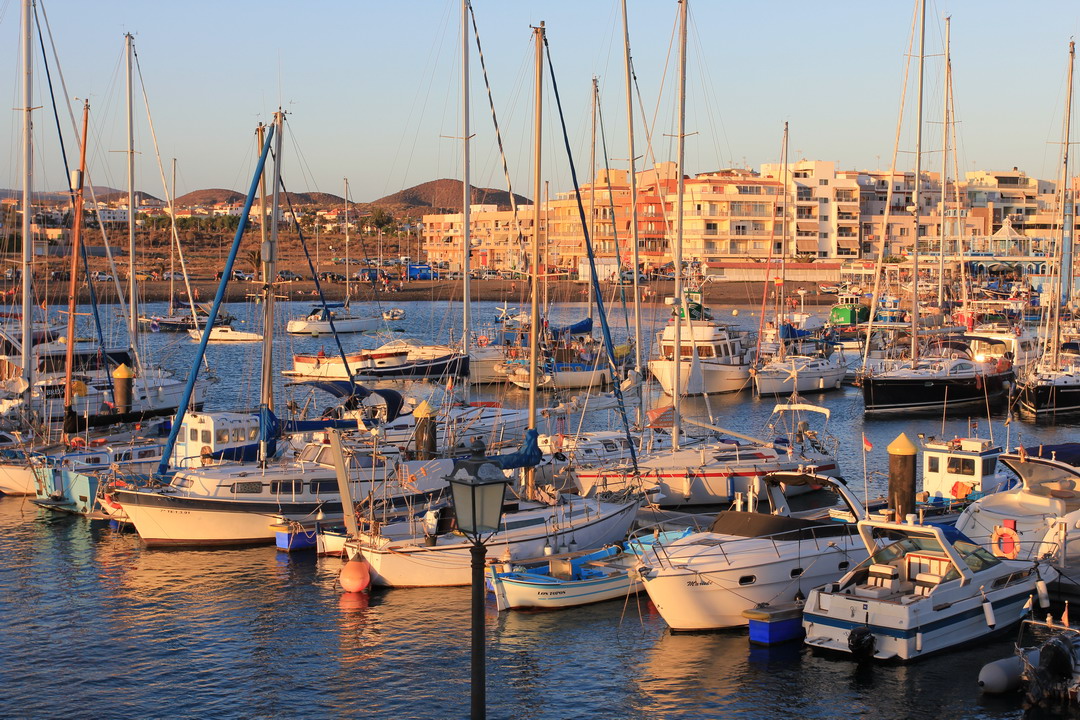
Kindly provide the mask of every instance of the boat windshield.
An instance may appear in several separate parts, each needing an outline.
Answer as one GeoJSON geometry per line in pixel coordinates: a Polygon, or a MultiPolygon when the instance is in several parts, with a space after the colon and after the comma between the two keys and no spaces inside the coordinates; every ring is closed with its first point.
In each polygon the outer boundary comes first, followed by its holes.
{"type": "MultiPolygon", "coordinates": [[[[898,565],[897,560],[902,559],[915,560],[920,572],[931,572],[942,577],[943,582],[959,578],[959,574],[950,557],[944,550],[938,540],[932,534],[922,536],[905,536],[893,543],[879,550],[859,566],[868,568],[872,564],[887,564],[898,565]]],[[[886,531],[882,534],[875,532],[876,537],[896,537],[892,531],[886,531]]]]}
{"type": "Polygon", "coordinates": [[[975,573],[980,572],[1001,563],[1001,560],[993,555],[985,549],[971,543],[958,541],[953,544],[955,548],[964,560],[968,567],[975,573]]]}

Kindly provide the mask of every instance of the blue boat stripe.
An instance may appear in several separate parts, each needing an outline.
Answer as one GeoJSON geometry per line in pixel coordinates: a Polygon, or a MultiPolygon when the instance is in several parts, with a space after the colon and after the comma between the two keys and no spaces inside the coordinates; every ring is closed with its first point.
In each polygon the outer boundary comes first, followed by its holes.
{"type": "MultiPolygon", "coordinates": [[[[977,607],[949,617],[912,628],[901,629],[866,623],[840,619],[808,612],[804,612],[804,621],[851,630],[852,628],[868,626],[874,634],[906,639],[914,638],[916,634],[934,632],[955,623],[962,622],[971,618],[980,616],[983,612],[981,602],[977,607]]],[[[1021,593],[998,601],[991,601],[994,609],[1001,609],[1027,599],[1033,590],[1025,590],[1021,593]]]]}

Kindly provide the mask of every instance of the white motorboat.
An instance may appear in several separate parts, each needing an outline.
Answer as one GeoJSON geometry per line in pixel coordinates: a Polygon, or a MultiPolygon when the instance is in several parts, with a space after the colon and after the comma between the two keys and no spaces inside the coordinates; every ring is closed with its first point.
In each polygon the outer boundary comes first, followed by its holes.
{"type": "MultiPolygon", "coordinates": [[[[1021,620],[1040,580],[1040,567],[1031,561],[1003,560],[939,526],[866,520],[858,523],[859,533],[870,556],[838,581],[810,591],[806,601],[803,618],[807,644],[814,648],[848,654],[857,659],[910,661],[1009,629],[1021,620]]],[[[1047,567],[1044,573],[1055,579],[1058,573],[1047,567]]]]}
{"type": "Polygon", "coordinates": [[[1014,488],[982,497],[965,509],[956,522],[956,528],[971,540],[1003,558],[1034,560],[1052,556],[1062,558],[1080,551],[1080,534],[1074,529],[1080,521],[1080,442],[1055,445],[1043,445],[1024,448],[1000,456],[1000,461],[1019,476],[1021,484],[1014,488]]]}
{"type": "MultiPolygon", "coordinates": [[[[261,333],[241,331],[236,330],[229,326],[216,326],[211,329],[209,341],[219,343],[241,343],[260,342],[264,339],[261,333]]],[[[195,341],[201,341],[204,333],[204,330],[187,330],[188,334],[191,339],[195,341]]]]}
{"type": "Polygon", "coordinates": [[[289,320],[286,326],[286,331],[291,334],[306,334],[317,335],[335,332],[340,333],[352,333],[367,332],[377,330],[383,322],[381,317],[376,315],[364,316],[355,315],[341,303],[332,303],[325,306],[317,306],[304,318],[289,320]]]}
{"type": "MultiPolygon", "coordinates": [[[[369,563],[372,582],[377,585],[391,587],[427,587],[468,585],[471,580],[471,542],[450,530],[436,515],[439,511],[432,511],[424,518],[383,525],[375,532],[361,532],[357,539],[337,550],[351,559],[359,554],[369,563]]],[[[486,542],[489,556],[512,560],[540,556],[546,548],[575,545],[582,548],[595,548],[624,539],[641,503],[637,499],[615,502],[569,495],[556,495],[554,503],[522,501],[502,516],[501,529],[486,542]]],[[[335,548],[324,544],[324,536],[320,536],[320,553],[334,554],[335,548]]]]}
{"type": "Polygon", "coordinates": [[[748,622],[742,611],[759,606],[790,603],[819,585],[835,580],[868,555],[857,535],[856,524],[828,520],[810,520],[790,517],[790,510],[780,484],[812,483],[834,492],[857,519],[865,518],[863,507],[842,481],[830,477],[778,472],[760,479],[751,486],[746,505],[751,511],[736,510],[720,512],[709,529],[669,543],[657,543],[654,548],[643,553],[639,572],[652,602],[672,630],[707,630],[743,626],[748,622]]]}
{"type": "Polygon", "coordinates": [[[774,359],[752,372],[756,389],[759,394],[789,395],[793,392],[806,392],[836,389],[840,388],[848,369],[840,353],[834,353],[827,357],[819,355],[790,355],[783,358],[774,359]]]}
{"type": "MultiPolygon", "coordinates": [[[[539,391],[555,391],[567,389],[592,388],[603,389],[611,383],[611,373],[608,365],[591,366],[580,363],[546,363],[543,374],[538,377],[536,386],[539,391]]],[[[528,367],[515,364],[504,366],[506,379],[513,384],[526,390],[530,388],[529,372],[528,367]]]]}
{"type": "MultiPolygon", "coordinates": [[[[750,371],[752,366],[750,360],[752,349],[745,344],[746,336],[726,327],[704,320],[683,320],[680,357],[680,394],[694,395],[735,392],[750,388],[750,371]]],[[[675,394],[674,379],[675,373],[674,318],[659,335],[661,357],[648,362],[649,370],[659,382],[667,395],[675,394]]]]}
{"type": "MultiPolygon", "coordinates": [[[[632,487],[648,493],[659,506],[708,505],[733,502],[737,493],[745,493],[753,479],[774,472],[804,470],[821,475],[840,475],[836,459],[837,442],[825,429],[811,430],[803,417],[808,411],[829,418],[830,409],[805,403],[782,403],[776,405],[769,424],[775,429],[790,423],[790,431],[772,441],[728,438],[700,441],[672,450],[669,443],[639,457],[636,471],[632,464],[624,462],[615,465],[604,461],[589,465],[577,464],[572,472],[583,494],[599,491],[617,491],[632,487]]],[[[794,493],[816,489],[812,483],[801,483],[790,490],[794,493]]]]}

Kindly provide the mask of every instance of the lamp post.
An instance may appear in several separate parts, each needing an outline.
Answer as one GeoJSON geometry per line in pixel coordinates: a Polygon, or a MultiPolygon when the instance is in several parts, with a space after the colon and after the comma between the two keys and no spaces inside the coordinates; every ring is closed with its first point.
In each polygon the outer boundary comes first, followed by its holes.
{"type": "Polygon", "coordinates": [[[472,586],[471,609],[472,624],[471,657],[471,720],[483,720],[486,716],[486,673],[484,607],[485,594],[484,573],[487,541],[500,527],[504,495],[508,480],[498,465],[483,458],[483,448],[474,448],[471,458],[457,461],[448,480],[451,487],[458,530],[472,542],[471,554],[472,586]]]}

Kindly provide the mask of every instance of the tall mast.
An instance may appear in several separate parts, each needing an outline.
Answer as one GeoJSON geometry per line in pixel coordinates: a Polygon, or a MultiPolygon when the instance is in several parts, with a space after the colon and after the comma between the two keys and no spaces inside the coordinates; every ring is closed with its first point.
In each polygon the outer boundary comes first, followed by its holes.
{"type": "Polygon", "coordinates": [[[782,175],[783,183],[782,187],[783,195],[782,202],[783,212],[782,229],[781,233],[782,239],[781,262],[781,282],[779,287],[775,289],[777,298],[778,308],[776,315],[776,327],[779,344],[779,355],[781,359],[785,356],[786,345],[781,334],[782,315],[784,306],[783,290],[786,279],[786,262],[788,247],[787,229],[788,195],[787,191],[789,166],[789,124],[785,120],[782,143],[782,175]]]}
{"type": "Polygon", "coordinates": [[[1074,62],[1075,58],[1075,42],[1069,41],[1069,61],[1067,81],[1067,93],[1064,118],[1061,185],[1061,228],[1059,280],[1059,296],[1054,298],[1052,349],[1052,365],[1054,369],[1060,368],[1060,315],[1062,303],[1069,305],[1072,294],[1072,205],[1070,201],[1068,161],[1069,157],[1074,62]]]}
{"type": "Polygon", "coordinates": [[[269,239],[263,243],[261,250],[265,291],[262,364],[261,369],[261,405],[272,412],[274,408],[273,385],[273,370],[274,308],[275,300],[273,283],[276,275],[276,257],[279,226],[280,189],[281,185],[283,125],[284,115],[280,110],[274,116],[275,133],[274,142],[274,166],[269,239]]]}
{"type": "MultiPolygon", "coordinates": [[[[176,246],[170,237],[169,293],[168,306],[168,314],[170,317],[173,313],[173,305],[175,289],[174,284],[175,271],[174,270],[174,263],[176,246]]],[[[172,157],[172,189],[170,201],[170,223],[175,223],[175,215],[176,179],[177,159],[172,157]]],[[[195,329],[198,330],[198,324],[196,320],[195,329]]]]}
{"type": "Polygon", "coordinates": [[[926,0],[920,0],[920,38],[918,72],[918,89],[915,164],[913,193],[911,210],[914,218],[911,331],[912,339],[911,355],[913,368],[915,367],[919,356],[918,336],[919,320],[919,230],[921,179],[921,155],[922,143],[923,105],[924,64],[925,56],[925,30],[926,0]]]}
{"type": "MultiPolygon", "coordinates": [[[[637,195],[632,80],[632,73],[626,0],[622,0],[622,8],[624,39],[624,53],[629,159],[629,169],[632,253],[634,274],[633,284],[634,292],[635,371],[640,374],[643,369],[642,344],[641,295],[638,276],[640,264],[639,251],[639,232],[637,218],[637,195]]],[[[640,423],[643,403],[639,402],[637,406],[638,419],[640,423]]]]}
{"type": "MultiPolygon", "coordinates": [[[[534,29],[535,55],[534,140],[534,171],[533,228],[530,265],[531,275],[530,299],[529,354],[529,404],[528,429],[535,429],[537,425],[537,395],[540,323],[539,273],[540,267],[539,236],[542,217],[541,200],[543,190],[541,168],[543,76],[543,51],[545,39],[545,25],[543,21],[534,29]]],[[[529,468],[527,472],[527,498],[534,498],[535,482],[534,468],[529,468]]]]}
{"type": "MultiPolygon", "coordinates": [[[[259,260],[263,274],[262,280],[264,288],[271,286],[274,279],[266,275],[264,260],[261,253],[268,240],[267,231],[267,212],[266,201],[267,197],[266,184],[266,173],[261,173],[259,179],[260,256],[259,260]]],[[[256,149],[257,157],[261,155],[265,139],[266,126],[260,122],[256,130],[256,149]]],[[[273,331],[267,329],[264,323],[264,333],[273,331]]],[[[264,304],[264,313],[266,308],[264,304]]]]}
{"type": "Polygon", "coordinates": [[[136,250],[135,239],[135,161],[133,109],[133,34],[125,33],[126,62],[127,162],[128,204],[128,235],[129,307],[129,330],[130,344],[134,353],[138,354],[138,331],[139,303],[135,273],[135,254],[136,250]]]}
{"type": "Polygon", "coordinates": [[[941,226],[940,231],[937,304],[939,309],[944,309],[944,276],[945,272],[947,187],[948,141],[949,131],[949,108],[951,59],[950,54],[950,31],[951,17],[946,16],[945,21],[944,60],[944,84],[942,156],[940,184],[941,188],[940,217],[941,226]]]}
{"type": "Polygon", "coordinates": [[[463,308],[462,348],[464,353],[469,353],[471,326],[471,290],[470,286],[471,246],[470,207],[471,199],[470,176],[470,116],[469,91],[469,0],[462,0],[461,8],[462,52],[462,130],[463,146],[462,197],[463,308]]]}
{"type": "MultiPolygon", "coordinates": [[[[593,75],[592,80],[591,107],[591,135],[590,156],[591,180],[589,214],[589,229],[590,237],[595,243],[596,235],[595,195],[596,191],[597,177],[595,153],[596,149],[596,129],[597,115],[598,81],[597,77],[593,75]]],[[[593,299],[592,276],[590,272],[587,287],[588,315],[591,319],[593,312],[593,299]]]]}
{"type": "Polygon", "coordinates": [[[74,358],[76,305],[78,286],[78,277],[84,197],[83,190],[83,180],[85,175],[88,126],[89,102],[84,101],[79,167],[72,177],[71,188],[74,193],[69,287],[68,312],[65,349],[65,375],[64,398],[65,417],[70,410],[73,399],[72,374],[74,358]]]}
{"type": "Polygon", "coordinates": [[[32,310],[33,304],[31,294],[33,247],[31,232],[31,204],[33,159],[32,144],[32,99],[31,0],[23,0],[22,12],[23,114],[23,183],[22,206],[22,253],[21,360],[26,387],[23,393],[25,409],[29,412],[33,382],[32,351],[32,310]]]}
{"type": "Polygon", "coordinates": [[[681,431],[681,367],[682,363],[681,346],[682,337],[681,332],[684,315],[690,321],[689,314],[685,309],[685,302],[683,285],[682,249],[684,230],[684,200],[685,118],[687,23],[687,8],[688,0],[679,0],[680,8],[680,40],[679,63],[677,153],[676,241],[673,251],[673,261],[675,273],[674,301],[675,319],[673,350],[673,386],[674,390],[673,405],[672,448],[678,450],[681,431]]]}
{"type": "Polygon", "coordinates": [[[345,295],[345,301],[349,303],[350,295],[350,279],[351,269],[349,249],[349,182],[347,178],[344,178],[344,200],[345,222],[345,264],[346,270],[345,274],[346,278],[345,283],[346,290],[345,295]]]}

